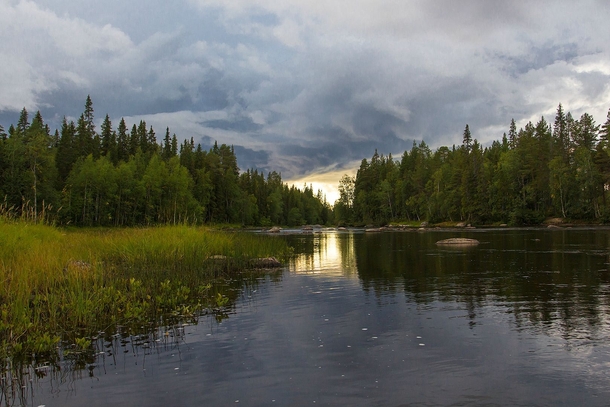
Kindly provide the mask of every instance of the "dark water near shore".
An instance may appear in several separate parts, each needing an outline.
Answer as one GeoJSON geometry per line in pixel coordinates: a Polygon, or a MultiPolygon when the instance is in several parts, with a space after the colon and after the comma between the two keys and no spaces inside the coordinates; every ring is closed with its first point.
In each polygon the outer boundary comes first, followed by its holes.
{"type": "Polygon", "coordinates": [[[147,338],[118,338],[98,343],[100,353],[88,369],[73,371],[68,366],[34,381],[26,404],[34,406],[99,406],[116,405],[168,406],[233,405],[260,406],[299,406],[318,405],[373,406],[500,405],[505,406],[610,405],[610,230],[590,229],[514,230],[399,232],[369,234],[337,232],[284,236],[299,254],[282,273],[261,277],[256,283],[240,287],[237,301],[226,312],[229,317],[202,316],[196,325],[187,325],[147,338]],[[449,237],[474,237],[482,242],[478,247],[451,249],[436,246],[435,241],[449,237]]]}

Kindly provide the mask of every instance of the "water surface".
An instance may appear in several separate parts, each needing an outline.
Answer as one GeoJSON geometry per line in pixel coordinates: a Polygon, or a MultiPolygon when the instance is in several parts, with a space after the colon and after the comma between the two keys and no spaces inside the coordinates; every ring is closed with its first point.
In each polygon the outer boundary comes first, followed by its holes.
{"type": "Polygon", "coordinates": [[[296,250],[297,256],[280,274],[262,275],[256,282],[240,286],[237,301],[221,316],[201,316],[196,324],[164,330],[146,338],[120,337],[99,341],[97,359],[84,370],[63,369],[35,380],[28,404],[36,406],[105,406],[109,405],[192,406],[206,405],[287,406],[325,405],[366,406],[494,406],[609,405],[610,395],[610,231],[597,229],[554,230],[496,230],[369,233],[334,232],[284,236],[296,250]],[[474,237],[482,242],[477,247],[454,249],[435,246],[435,241],[450,237],[474,237]]]}

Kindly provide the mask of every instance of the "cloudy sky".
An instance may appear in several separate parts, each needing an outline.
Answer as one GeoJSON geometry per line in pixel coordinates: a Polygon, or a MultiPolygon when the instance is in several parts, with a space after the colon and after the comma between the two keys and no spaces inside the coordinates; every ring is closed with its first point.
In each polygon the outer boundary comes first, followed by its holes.
{"type": "Polygon", "coordinates": [[[484,144],[502,137],[513,117],[520,126],[544,116],[551,122],[559,102],[576,117],[587,111],[599,122],[604,122],[610,105],[610,3],[604,0],[513,2],[478,0],[453,1],[355,0],[94,0],[0,0],[0,123],[6,128],[17,120],[20,109],[39,110],[53,129],[59,125],[63,116],[78,118],[88,94],[93,98],[96,120],[108,113],[116,126],[123,116],[129,127],[143,119],[162,135],[166,126],[181,139],[192,137],[206,148],[214,142],[234,144],[240,167],[282,171],[283,180],[330,182],[325,188],[330,196],[342,173],[353,173],[360,160],[372,156],[374,149],[397,156],[421,139],[433,147],[460,143],[465,124],[469,124],[475,138],[484,144]]]}

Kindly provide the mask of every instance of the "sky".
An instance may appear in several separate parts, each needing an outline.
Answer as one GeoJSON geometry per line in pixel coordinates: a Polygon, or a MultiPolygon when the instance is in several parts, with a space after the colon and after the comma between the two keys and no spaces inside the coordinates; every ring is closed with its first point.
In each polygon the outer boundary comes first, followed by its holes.
{"type": "Polygon", "coordinates": [[[167,126],[180,140],[192,138],[207,149],[215,142],[234,145],[240,168],[282,172],[282,179],[323,189],[331,203],[336,197],[338,181],[343,174],[354,175],[362,159],[371,157],[375,151],[398,158],[421,139],[433,148],[461,143],[464,126],[468,124],[473,136],[485,145],[501,138],[513,117],[520,127],[543,116],[551,123],[559,103],[577,119],[586,111],[602,124],[610,107],[610,3],[604,0],[513,2],[481,0],[176,0],[169,2],[165,0],[0,0],[0,125],[15,124],[23,106],[32,113],[39,109],[52,130],[59,126],[63,117],[75,120],[83,112],[86,95],[91,96],[98,126],[107,113],[115,127],[123,116],[129,127],[143,119],[162,137],[167,126]]]}

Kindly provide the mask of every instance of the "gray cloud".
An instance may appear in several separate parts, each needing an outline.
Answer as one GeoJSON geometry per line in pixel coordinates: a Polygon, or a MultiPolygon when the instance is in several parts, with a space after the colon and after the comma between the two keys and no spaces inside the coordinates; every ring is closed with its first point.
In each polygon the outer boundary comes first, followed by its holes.
{"type": "Polygon", "coordinates": [[[371,155],[376,147],[380,153],[399,154],[421,138],[433,147],[459,143],[466,122],[481,142],[499,139],[513,117],[521,125],[545,115],[549,121],[559,101],[577,117],[587,110],[601,123],[610,105],[610,49],[606,40],[610,35],[610,28],[605,21],[609,6],[599,2],[547,2],[530,5],[472,0],[464,2],[338,0],[334,2],[251,0],[191,0],[169,3],[156,0],[149,2],[50,0],[7,0],[0,4],[0,87],[0,125],[16,123],[20,108],[39,109],[51,126],[58,126],[62,116],[79,117],[88,93],[92,96],[97,119],[108,113],[116,124],[122,116],[131,123],[144,119],[161,134],[167,125],[181,139],[190,138],[207,145],[213,140],[235,146],[241,168],[273,169],[295,178],[326,168],[340,169],[371,155]]]}

